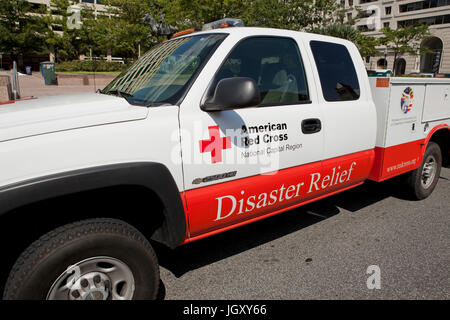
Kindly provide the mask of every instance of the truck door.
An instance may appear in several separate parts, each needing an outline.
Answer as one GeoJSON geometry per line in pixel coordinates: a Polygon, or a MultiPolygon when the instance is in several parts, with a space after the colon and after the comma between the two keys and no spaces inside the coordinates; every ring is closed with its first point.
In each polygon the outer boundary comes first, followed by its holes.
{"type": "Polygon", "coordinates": [[[367,178],[371,170],[374,158],[374,149],[376,134],[376,123],[377,119],[366,72],[363,62],[355,46],[350,45],[346,42],[344,44],[312,40],[305,43],[314,62],[316,81],[319,87],[319,99],[323,113],[323,125],[326,129],[324,135],[324,149],[323,176],[330,176],[331,184],[328,191],[333,191],[357,185],[367,178]]]}
{"type": "Polygon", "coordinates": [[[236,226],[294,206],[317,195],[317,190],[310,191],[310,181],[320,176],[323,153],[324,130],[321,125],[322,111],[316,100],[310,65],[305,62],[302,44],[292,38],[256,36],[243,39],[230,35],[224,42],[207,64],[180,107],[180,122],[186,206],[189,213],[190,236],[194,238],[232,226],[236,226]],[[218,82],[223,78],[249,77],[255,80],[261,92],[261,104],[250,108],[211,112],[205,112],[200,109],[202,102],[213,93],[218,82]]]}

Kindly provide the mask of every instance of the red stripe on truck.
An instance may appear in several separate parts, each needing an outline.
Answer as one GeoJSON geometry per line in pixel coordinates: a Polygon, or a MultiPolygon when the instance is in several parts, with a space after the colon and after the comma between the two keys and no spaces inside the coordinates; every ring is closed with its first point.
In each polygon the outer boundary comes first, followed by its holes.
{"type": "Polygon", "coordinates": [[[414,141],[385,148],[377,147],[375,149],[375,160],[374,165],[368,179],[380,182],[418,168],[421,165],[426,148],[432,136],[439,130],[450,130],[450,127],[446,124],[441,124],[434,127],[428,134],[426,139],[421,139],[414,141]]]}
{"type": "Polygon", "coordinates": [[[360,184],[368,177],[374,160],[374,149],[336,158],[286,169],[268,174],[254,176],[187,191],[186,195],[191,239],[185,241],[188,242],[264,218],[299,206],[318,199],[350,188],[360,184]]]}
{"type": "Polygon", "coordinates": [[[425,139],[415,141],[389,147],[385,148],[375,147],[375,160],[374,165],[370,174],[369,179],[379,182],[418,168],[420,166],[423,152],[422,151],[425,139]]]}
{"type": "Polygon", "coordinates": [[[34,100],[39,98],[35,97],[29,97],[31,98],[26,98],[14,100],[12,100],[4,102],[0,102],[0,105],[13,104],[20,101],[34,100]]]}

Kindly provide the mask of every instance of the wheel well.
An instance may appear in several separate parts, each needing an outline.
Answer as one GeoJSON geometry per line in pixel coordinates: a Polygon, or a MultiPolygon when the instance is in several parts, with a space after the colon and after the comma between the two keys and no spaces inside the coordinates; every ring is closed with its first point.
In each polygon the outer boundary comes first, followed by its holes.
{"type": "Polygon", "coordinates": [[[436,143],[440,146],[442,154],[443,160],[443,166],[445,167],[449,167],[450,165],[450,130],[446,130],[442,129],[435,132],[429,140],[436,143]]]}
{"type": "Polygon", "coordinates": [[[30,244],[46,233],[58,227],[69,223],[92,218],[113,218],[122,220],[133,226],[150,239],[156,230],[160,228],[165,220],[163,204],[157,195],[150,189],[139,186],[126,185],[124,186],[110,187],[81,192],[37,202],[9,211],[0,217],[0,239],[2,246],[2,263],[0,267],[0,297],[3,290],[3,286],[10,271],[16,259],[30,244]]]}

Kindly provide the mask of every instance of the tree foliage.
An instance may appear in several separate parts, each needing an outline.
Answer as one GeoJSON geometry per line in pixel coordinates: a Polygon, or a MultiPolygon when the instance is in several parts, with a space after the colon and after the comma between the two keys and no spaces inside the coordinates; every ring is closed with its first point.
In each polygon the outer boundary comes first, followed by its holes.
{"type": "Polygon", "coordinates": [[[112,55],[116,56],[137,58],[138,54],[138,48],[140,43],[142,52],[146,51],[161,39],[152,34],[151,26],[143,22],[144,16],[148,14],[159,19],[164,12],[164,7],[155,1],[145,0],[104,0],[103,3],[108,6],[108,15],[100,16],[95,19],[84,16],[83,25],[84,42],[94,47],[95,51],[104,53],[111,49],[112,55]]]}
{"type": "Polygon", "coordinates": [[[29,13],[32,9],[31,4],[24,0],[2,0],[0,3],[0,52],[7,54],[15,61],[20,54],[38,54],[47,52],[45,44],[45,35],[48,28],[40,15],[34,15],[29,13]]]}
{"type": "Polygon", "coordinates": [[[413,25],[396,29],[392,29],[388,27],[382,29],[383,37],[379,39],[380,44],[384,45],[388,50],[394,53],[393,73],[395,74],[396,59],[407,53],[415,56],[430,52],[430,51],[427,47],[421,46],[422,41],[430,36],[428,28],[428,25],[413,25]]]}
{"type": "Polygon", "coordinates": [[[370,37],[365,35],[354,27],[350,25],[344,24],[331,24],[326,26],[318,28],[313,28],[311,31],[318,34],[327,35],[344,39],[348,40],[352,42],[357,46],[362,57],[367,57],[379,55],[380,53],[376,48],[379,44],[379,40],[373,37],[370,37]]]}
{"type": "Polygon", "coordinates": [[[203,24],[227,17],[232,17],[241,18],[247,26],[269,27],[296,30],[310,30],[311,28],[323,26],[331,23],[342,22],[344,17],[344,9],[341,4],[334,0],[250,0],[246,1],[234,0],[174,0],[168,2],[166,7],[167,11],[167,17],[170,23],[176,25],[181,29],[194,27],[201,28],[203,24]]]}
{"type": "Polygon", "coordinates": [[[43,18],[48,27],[46,33],[46,43],[51,50],[55,52],[57,60],[69,60],[76,59],[79,55],[84,45],[82,41],[82,31],[78,29],[73,29],[69,28],[67,22],[72,13],[68,13],[67,9],[72,5],[78,4],[78,2],[74,0],[51,0],[49,9],[48,7],[47,15],[43,18]]]}
{"type": "Polygon", "coordinates": [[[406,53],[417,54],[423,53],[417,42],[427,36],[426,27],[407,27],[397,30],[383,29],[384,36],[381,41],[365,35],[351,25],[354,21],[344,23],[345,9],[338,0],[213,0],[101,0],[107,9],[107,13],[95,15],[90,4],[82,4],[82,29],[74,29],[67,27],[67,21],[70,16],[66,9],[71,5],[80,5],[79,0],[51,0],[51,7],[39,15],[29,14],[31,10],[30,4],[24,0],[0,0],[0,51],[7,52],[14,56],[18,54],[55,51],[59,60],[73,60],[83,53],[88,55],[91,48],[96,56],[104,56],[108,52],[115,56],[137,59],[140,44],[142,53],[166,38],[156,34],[154,28],[147,20],[156,21],[160,25],[167,23],[181,30],[194,27],[199,29],[206,23],[228,17],[241,18],[247,26],[269,27],[312,32],[343,38],[355,43],[363,57],[380,55],[376,47],[382,43],[399,56],[406,53]]]}
{"type": "Polygon", "coordinates": [[[212,1],[208,0],[172,0],[167,3],[166,8],[166,16],[169,23],[175,25],[180,29],[193,28],[191,27],[201,28],[203,24],[227,17],[241,17],[245,6],[246,8],[251,1],[246,2],[235,0],[216,0],[212,1]]]}

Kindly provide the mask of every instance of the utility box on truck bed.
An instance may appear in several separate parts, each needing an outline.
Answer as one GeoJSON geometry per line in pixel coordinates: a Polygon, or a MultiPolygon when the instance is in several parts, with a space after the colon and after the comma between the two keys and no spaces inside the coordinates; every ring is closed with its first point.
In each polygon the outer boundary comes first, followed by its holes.
{"type": "Polygon", "coordinates": [[[450,79],[414,78],[369,78],[374,102],[376,106],[377,116],[376,161],[370,178],[377,181],[381,181],[400,173],[410,171],[421,164],[420,151],[424,146],[425,140],[431,130],[440,124],[445,124],[450,117],[450,79]]]}

